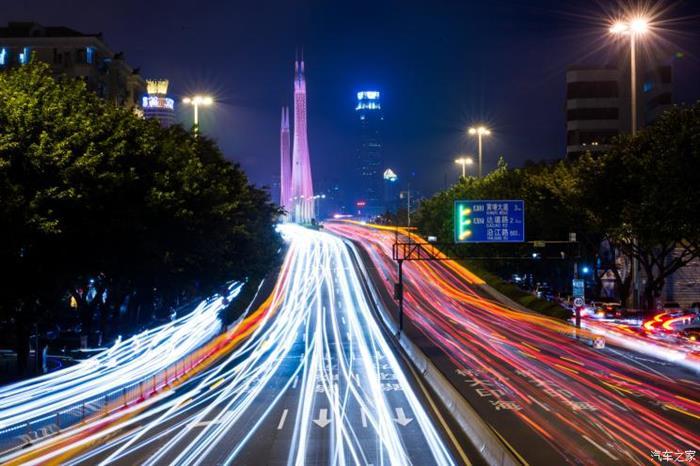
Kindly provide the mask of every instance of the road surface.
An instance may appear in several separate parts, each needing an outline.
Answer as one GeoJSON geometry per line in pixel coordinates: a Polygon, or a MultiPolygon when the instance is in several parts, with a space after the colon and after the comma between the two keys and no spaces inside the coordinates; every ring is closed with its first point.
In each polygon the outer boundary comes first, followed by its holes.
{"type": "MultiPolygon", "coordinates": [[[[483,292],[480,279],[452,261],[442,262],[404,262],[406,333],[434,362],[466,399],[503,439],[523,462],[530,464],[647,464],[663,452],[679,453],[683,459],[700,449],[700,379],[692,370],[637,353],[615,348],[596,350],[572,337],[572,327],[566,323],[534,314],[509,309],[483,292]]],[[[375,267],[375,280],[383,290],[385,302],[391,302],[390,290],[397,279],[397,267],[391,257],[394,232],[347,223],[326,223],[326,229],[356,241],[366,253],[366,261],[375,267]]]]}
{"type": "Polygon", "coordinates": [[[164,464],[309,465],[320,464],[350,464],[373,465],[389,464],[444,465],[468,463],[471,453],[462,438],[452,442],[439,417],[428,407],[420,386],[394,352],[367,302],[347,245],[335,236],[287,225],[283,229],[291,244],[276,287],[265,305],[271,311],[249,337],[216,364],[181,385],[152,399],[146,407],[134,407],[118,417],[96,421],[92,426],[56,439],[53,445],[12,457],[13,461],[31,464],[51,460],[67,464],[164,464]]]}

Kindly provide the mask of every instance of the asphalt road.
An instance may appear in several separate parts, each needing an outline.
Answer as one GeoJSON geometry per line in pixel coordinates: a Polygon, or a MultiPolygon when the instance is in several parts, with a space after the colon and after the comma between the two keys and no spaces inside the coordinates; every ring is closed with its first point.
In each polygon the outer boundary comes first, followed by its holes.
{"type": "MultiPolygon", "coordinates": [[[[477,279],[454,263],[442,262],[408,262],[404,264],[405,290],[405,331],[407,336],[425,352],[464,397],[524,463],[536,465],[563,464],[648,464],[657,452],[685,453],[700,450],[700,380],[697,373],[680,366],[631,351],[610,347],[599,351],[572,337],[572,326],[533,314],[516,311],[496,301],[482,289],[477,279]]],[[[396,315],[396,307],[390,294],[397,277],[396,265],[390,257],[394,233],[351,224],[326,224],[327,229],[354,240],[362,246],[367,264],[388,308],[396,315]]]]}
{"type": "Polygon", "coordinates": [[[53,460],[66,464],[179,464],[294,465],[349,464],[373,465],[388,464],[444,465],[480,462],[477,454],[461,435],[453,432],[444,414],[432,410],[424,392],[376,320],[346,245],[333,236],[289,225],[284,231],[291,241],[288,255],[268,305],[274,309],[249,338],[211,367],[144,406],[74,434],[66,446],[47,451],[33,461],[53,460]]]}

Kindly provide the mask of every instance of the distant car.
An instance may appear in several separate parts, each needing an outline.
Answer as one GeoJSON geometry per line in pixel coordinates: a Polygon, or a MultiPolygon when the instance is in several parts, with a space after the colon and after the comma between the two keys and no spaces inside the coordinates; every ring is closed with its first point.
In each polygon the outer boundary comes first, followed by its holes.
{"type": "Polygon", "coordinates": [[[700,342],[700,327],[696,326],[692,327],[687,327],[679,332],[680,336],[689,340],[693,342],[700,342]]]}
{"type": "Polygon", "coordinates": [[[683,314],[684,312],[679,303],[677,302],[667,302],[663,304],[662,310],[672,316],[679,316],[683,314]]]}
{"type": "Polygon", "coordinates": [[[626,310],[622,307],[620,303],[610,302],[605,303],[597,303],[595,308],[594,315],[599,318],[612,319],[616,319],[623,318],[627,316],[626,310]]]}
{"type": "Polygon", "coordinates": [[[552,300],[554,296],[554,292],[550,286],[545,284],[539,284],[535,290],[535,296],[540,299],[552,300]]]}

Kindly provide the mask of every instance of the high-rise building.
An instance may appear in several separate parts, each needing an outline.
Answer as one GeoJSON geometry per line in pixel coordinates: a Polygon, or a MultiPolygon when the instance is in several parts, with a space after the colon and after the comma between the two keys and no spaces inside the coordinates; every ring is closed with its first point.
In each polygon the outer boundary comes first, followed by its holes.
{"type": "Polygon", "coordinates": [[[158,121],[162,127],[166,128],[176,123],[175,118],[174,99],[167,96],[169,80],[147,80],[147,95],[142,97],[142,105],[144,117],[154,119],[158,121]]]}
{"type": "Polygon", "coordinates": [[[294,121],[293,136],[291,196],[293,205],[292,214],[295,223],[309,223],[315,218],[314,197],[307,132],[307,111],[306,86],[303,57],[301,61],[295,61],[294,96],[294,121]]]}
{"type": "Polygon", "coordinates": [[[359,179],[359,189],[357,202],[362,204],[362,216],[371,217],[381,214],[384,210],[383,193],[383,148],[381,136],[383,122],[384,118],[381,107],[380,92],[376,91],[359,91],[357,95],[356,111],[359,124],[357,155],[357,163],[359,179]]]}
{"type": "MultiPolygon", "coordinates": [[[[598,152],[607,150],[614,138],[620,134],[631,132],[631,98],[629,64],[620,66],[616,65],[600,66],[570,66],[566,74],[566,109],[567,135],[566,152],[569,157],[575,157],[587,151],[598,152]]],[[[657,116],[672,104],[672,69],[670,65],[663,65],[641,57],[638,62],[637,105],[637,120],[640,127],[650,124],[657,116]]],[[[623,53],[622,63],[627,63],[623,53]]]]}
{"type": "Polygon", "coordinates": [[[88,88],[100,97],[117,105],[138,109],[141,97],[146,92],[146,85],[138,70],[128,65],[124,59],[124,53],[114,53],[104,42],[101,34],[84,34],[66,27],[47,27],[31,22],[10,22],[7,27],[0,27],[0,70],[29,63],[31,58],[49,64],[56,74],[84,80],[88,88]]]}
{"type": "Polygon", "coordinates": [[[291,199],[291,186],[292,174],[291,149],[289,119],[289,107],[283,107],[282,110],[280,134],[280,205],[286,212],[290,213],[293,206],[291,199]]]}

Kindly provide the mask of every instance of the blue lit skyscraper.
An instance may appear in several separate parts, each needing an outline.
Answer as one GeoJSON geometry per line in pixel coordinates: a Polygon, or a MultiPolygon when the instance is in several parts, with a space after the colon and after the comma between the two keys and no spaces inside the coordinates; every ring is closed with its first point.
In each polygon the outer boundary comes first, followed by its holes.
{"type": "Polygon", "coordinates": [[[359,175],[359,187],[356,205],[363,206],[357,210],[362,216],[371,217],[381,214],[384,209],[383,190],[383,147],[381,137],[381,132],[384,118],[381,108],[380,91],[362,91],[357,93],[357,100],[356,111],[359,121],[357,164],[359,175]]]}

